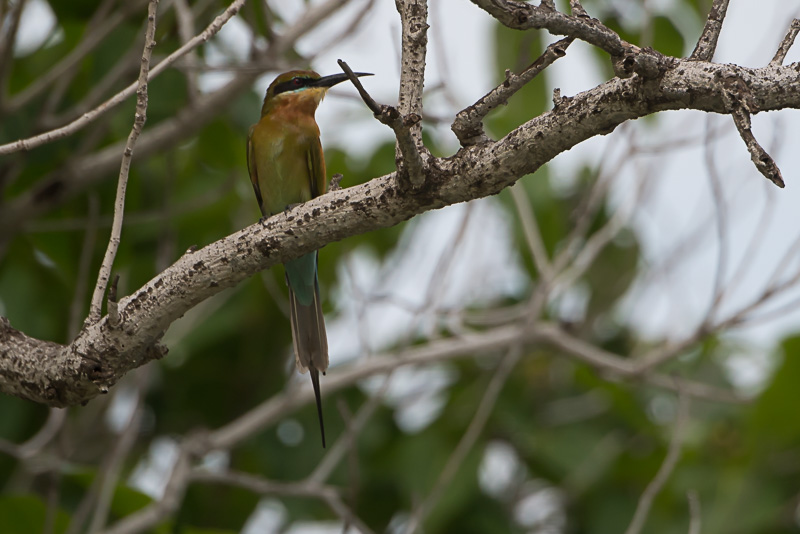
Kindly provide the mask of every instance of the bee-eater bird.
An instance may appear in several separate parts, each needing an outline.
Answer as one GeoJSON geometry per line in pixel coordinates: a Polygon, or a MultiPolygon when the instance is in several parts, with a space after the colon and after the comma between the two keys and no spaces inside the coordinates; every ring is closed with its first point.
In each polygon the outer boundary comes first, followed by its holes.
{"type": "MultiPolygon", "coordinates": [[[[279,75],[269,86],[263,104],[259,122],[250,128],[247,145],[248,170],[258,203],[264,218],[325,193],[327,189],[325,164],[320,139],[320,131],[315,120],[316,109],[330,87],[348,79],[345,73],[322,77],[314,71],[295,70],[279,75]]],[[[320,396],[319,373],[325,374],[329,363],[327,339],[320,299],[317,269],[317,250],[285,263],[286,280],[289,289],[290,319],[297,370],[303,373],[309,370],[315,395],[323,447],[325,447],[325,436],[320,396]]],[[[370,74],[356,73],[357,77],[370,74]]]]}

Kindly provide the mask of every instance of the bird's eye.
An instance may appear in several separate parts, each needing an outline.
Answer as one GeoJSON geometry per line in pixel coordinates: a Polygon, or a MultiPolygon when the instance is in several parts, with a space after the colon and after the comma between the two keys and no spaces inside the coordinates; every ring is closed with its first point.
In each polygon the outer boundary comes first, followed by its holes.
{"type": "Polygon", "coordinates": [[[292,79],[292,82],[294,86],[298,86],[298,87],[302,85],[302,81],[301,78],[297,77],[296,77],[292,79]]]}

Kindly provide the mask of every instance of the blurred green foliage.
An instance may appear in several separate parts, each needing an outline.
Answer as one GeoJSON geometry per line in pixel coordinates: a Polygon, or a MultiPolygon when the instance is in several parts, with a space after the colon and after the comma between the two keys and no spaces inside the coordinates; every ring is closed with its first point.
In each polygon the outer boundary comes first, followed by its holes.
{"type": "MultiPolygon", "coordinates": [[[[666,454],[672,426],[652,414],[654,405],[676,406],[674,396],[639,384],[609,382],[589,368],[560,354],[530,346],[502,391],[487,426],[425,524],[427,532],[489,533],[530,531],[514,519],[516,502],[537,487],[556,488],[564,518],[552,532],[619,533],[627,526],[640,495],[666,454]],[[488,445],[506,443],[518,456],[517,485],[497,497],[482,490],[478,471],[488,445]]],[[[696,491],[702,506],[703,534],[797,532],[796,512],[800,479],[800,418],[796,418],[796,384],[800,379],[800,338],[790,338],[783,345],[783,363],[758,401],[750,408],[695,401],[688,440],[677,469],[654,504],[645,532],[656,534],[686,533],[688,527],[687,491],[696,491]]],[[[291,341],[288,321],[272,294],[284,292],[281,269],[273,269],[201,305],[189,331],[169,338],[171,353],[163,362],[150,364],[145,419],[108,512],[112,522],[146,505],[151,498],[126,486],[126,481],[155,438],[223,425],[285,387],[291,341]]],[[[121,275],[120,293],[136,289],[192,245],[205,245],[257,220],[258,212],[245,174],[244,141],[248,125],[257,117],[261,95],[245,93],[193,136],[134,165],[128,189],[126,223],[114,271],[121,275]]],[[[91,188],[71,198],[30,223],[8,243],[0,260],[0,313],[28,335],[64,343],[69,340],[71,303],[79,297],[85,311],[110,225],[116,183],[113,171],[91,188]],[[76,295],[87,227],[95,242],[83,294],[76,295]],[[97,204],[98,231],[93,235],[89,205],[97,204]]],[[[382,532],[399,511],[407,511],[428,494],[480,403],[497,361],[475,357],[452,363],[459,379],[446,389],[445,406],[433,423],[413,435],[399,429],[392,406],[382,405],[357,438],[357,475],[344,463],[335,470],[330,482],[354,489],[353,509],[371,528],[382,532]]],[[[589,291],[586,318],[572,327],[584,340],[626,355],[642,340],[615,321],[614,310],[637,274],[640,250],[633,233],[610,244],[580,283],[589,291]]],[[[53,533],[64,533],[117,437],[102,421],[108,400],[98,399],[85,408],[70,409],[64,435],[50,446],[60,459],[59,506],[53,520],[53,533]]],[[[131,101],[78,135],[0,161],[0,199],[14,199],[61,167],[76,151],[97,150],[127,137],[133,107],[131,101]]],[[[306,478],[323,454],[317,441],[315,408],[309,405],[292,416],[311,438],[290,446],[271,428],[235,448],[230,467],[281,482],[306,478]]],[[[239,532],[259,499],[245,490],[192,484],[178,513],[153,532],[196,534],[239,532]]],[[[0,534],[42,533],[50,474],[36,466],[0,453],[0,534]]],[[[567,192],[551,186],[558,178],[545,168],[521,182],[531,203],[548,253],[559,250],[575,223],[574,216],[595,180],[594,169],[585,169],[567,192]]],[[[50,2],[62,28],[61,41],[15,61],[7,89],[11,96],[29,85],[77,45],[97,4],[93,1],[50,2]]],[[[138,46],[143,11],[133,12],[78,68],[53,113],[64,113],[83,100],[115,63],[138,46]]],[[[632,42],[680,56],[687,43],[667,17],[656,16],[647,28],[624,23],[617,13],[600,11],[607,3],[585,1],[586,7],[632,42]]],[[[550,106],[545,72],[487,119],[487,130],[497,138],[550,106]]],[[[319,268],[324,293],[335,287],[337,264],[347,253],[363,246],[383,258],[393,251],[404,225],[325,246],[319,268]]],[[[539,32],[516,32],[498,26],[495,31],[496,82],[507,68],[518,71],[530,64],[544,48],[539,32]]],[[[336,149],[326,153],[330,174],[342,172],[349,187],[394,170],[394,146],[386,143],[361,162],[336,149]]],[[[0,395],[0,439],[18,444],[34,435],[47,418],[47,408],[0,395]]],[[[152,81],[148,128],[168,119],[188,101],[184,75],[173,70],[152,81]]],[[[724,340],[709,339],[676,369],[714,384],[727,385],[721,361],[736,348],[724,340]]],[[[0,140],[5,142],[36,133],[47,93],[0,122],[0,140]]],[[[327,398],[325,408],[329,442],[345,430],[335,407],[340,401],[354,413],[367,399],[358,387],[327,398]]],[[[289,520],[333,519],[328,506],[313,499],[282,498],[289,520]]],[[[171,50],[180,45],[173,15],[159,25],[159,50],[171,50]]],[[[262,3],[250,2],[244,16],[269,40],[262,3]]],[[[527,251],[522,230],[514,217],[514,242],[519,251],[527,251]]],[[[709,2],[685,1],[702,21],[709,2]]],[[[521,252],[527,276],[537,278],[529,254],[521,252]]],[[[602,209],[590,225],[597,230],[611,215],[602,209]]],[[[514,214],[509,193],[498,196],[506,211],[514,214]]],[[[222,8],[226,3],[215,1],[204,12],[222,8]]],[[[598,53],[599,64],[608,69],[608,60],[598,53]]]]}

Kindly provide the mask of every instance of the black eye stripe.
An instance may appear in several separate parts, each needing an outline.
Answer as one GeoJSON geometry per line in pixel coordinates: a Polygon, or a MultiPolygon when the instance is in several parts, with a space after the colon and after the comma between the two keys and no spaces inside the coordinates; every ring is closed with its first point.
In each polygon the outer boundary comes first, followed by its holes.
{"type": "Polygon", "coordinates": [[[295,77],[291,79],[281,83],[275,86],[274,95],[281,94],[279,93],[293,91],[301,87],[307,86],[310,82],[314,81],[310,78],[304,77],[295,77]]]}

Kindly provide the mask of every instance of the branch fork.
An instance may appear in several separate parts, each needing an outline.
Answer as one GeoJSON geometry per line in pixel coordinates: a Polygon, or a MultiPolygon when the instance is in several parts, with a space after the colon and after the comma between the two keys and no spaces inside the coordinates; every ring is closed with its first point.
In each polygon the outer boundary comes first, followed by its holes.
{"type": "Polygon", "coordinates": [[[404,116],[393,106],[377,103],[364,88],[360,81],[346,62],[339,58],[338,63],[358,91],[362,99],[373,113],[374,117],[382,123],[390,127],[394,131],[399,149],[400,157],[397,162],[399,180],[408,182],[412,188],[418,188],[424,183],[425,175],[425,165],[423,161],[422,152],[413,139],[412,129],[421,122],[421,117],[416,113],[410,113],[404,116]]]}

